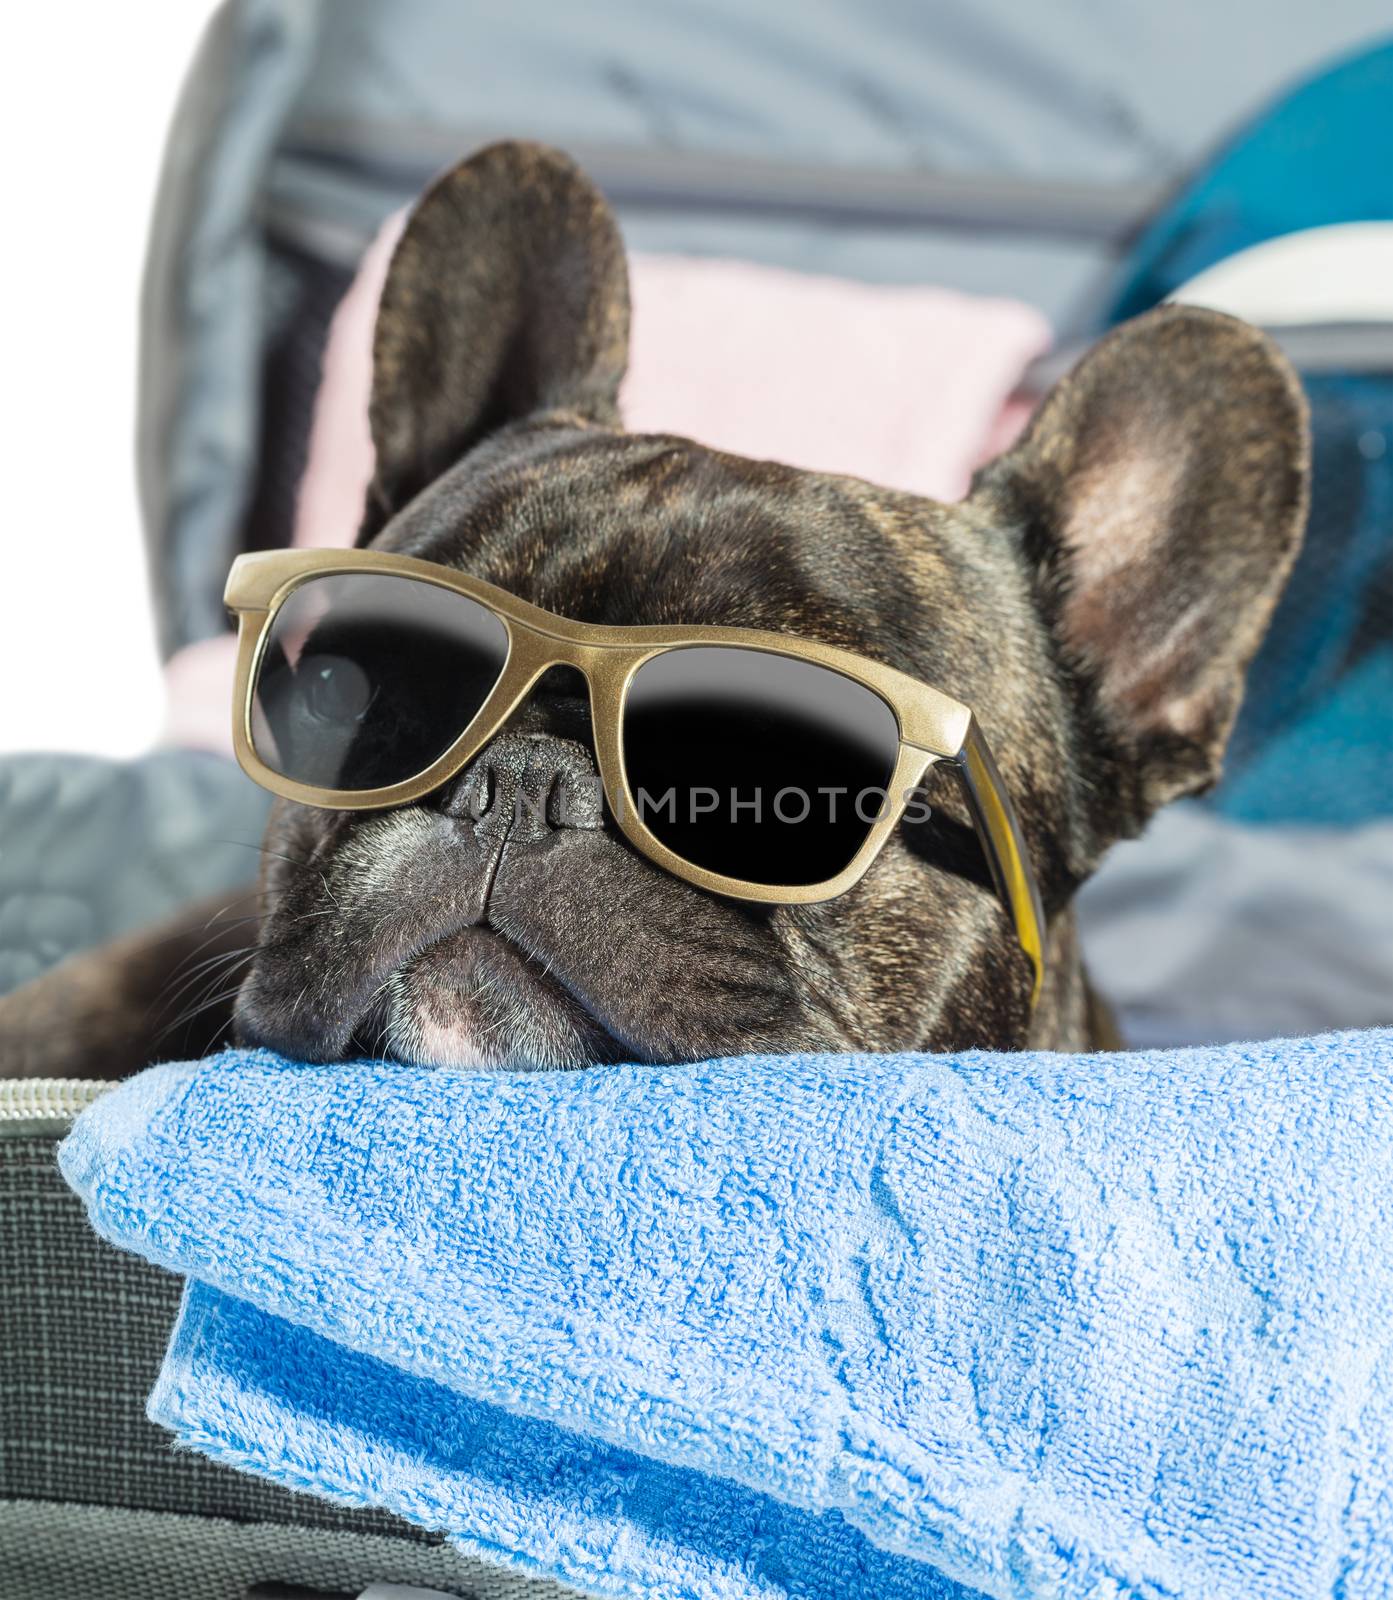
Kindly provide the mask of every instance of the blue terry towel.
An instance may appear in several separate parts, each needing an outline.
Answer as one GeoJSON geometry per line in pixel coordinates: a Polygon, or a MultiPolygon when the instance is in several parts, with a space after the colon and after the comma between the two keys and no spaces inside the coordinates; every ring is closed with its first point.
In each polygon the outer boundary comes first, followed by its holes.
{"type": "Polygon", "coordinates": [[[1393,1591],[1393,1031],[1261,1045],[1100,1057],[993,1055],[740,1059],[679,1068],[619,1067],[558,1076],[442,1073],[377,1064],[301,1068],[255,1052],[148,1071],[85,1113],[62,1149],[62,1165],[104,1235],[191,1279],[150,1413],[186,1442],[221,1460],[350,1504],[385,1506],[483,1555],[607,1596],[964,1600],[966,1587],[995,1596],[1374,1600],[1393,1591]]]}

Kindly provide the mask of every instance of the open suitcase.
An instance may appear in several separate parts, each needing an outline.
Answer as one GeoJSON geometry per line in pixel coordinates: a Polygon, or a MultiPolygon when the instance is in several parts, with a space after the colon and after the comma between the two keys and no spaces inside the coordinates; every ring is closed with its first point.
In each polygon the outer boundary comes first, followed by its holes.
{"type": "MultiPolygon", "coordinates": [[[[167,656],[225,629],[220,591],[233,554],[288,542],[328,323],[377,227],[443,165],[493,136],[536,136],[570,149],[613,198],[634,247],[733,256],[875,282],[929,282],[1036,303],[1065,336],[1094,331],[1138,226],[1208,145],[1288,79],[1369,38],[1386,20],[1376,0],[1343,0],[1278,16],[1260,2],[1117,20],[1117,36],[1102,40],[1084,3],[1063,8],[1042,40],[1034,7],[1000,0],[930,19],[892,7],[779,3],[754,14],[728,0],[683,13],[617,0],[582,15],[530,0],[491,13],[441,0],[231,0],[218,14],[190,75],[171,140],[150,249],[143,312],[140,478],[161,647],[167,656]],[[1196,74],[1183,36],[1187,20],[1226,70],[1196,74]]],[[[101,1084],[0,1081],[0,1600],[355,1595],[381,1580],[496,1600],[563,1591],[466,1560],[436,1537],[381,1513],[336,1508],[175,1452],[142,1411],[177,1307],[178,1282],[98,1241],[54,1167],[54,1143],[101,1084]]],[[[266,799],[222,756],[174,748],[129,765],[36,755],[0,761],[0,992],[78,949],[243,882],[266,799]]],[[[1312,544],[1290,614],[1319,616],[1329,593],[1358,595],[1356,625],[1384,649],[1393,638],[1393,365],[1383,362],[1317,397],[1317,493],[1312,544]]],[[[1385,1020],[1344,997],[1308,1027],[1385,1020]]],[[[1275,643],[1258,674],[1277,694],[1287,661],[1275,643]]],[[[1314,367],[1347,359],[1316,340],[1305,347],[1314,367]]]]}

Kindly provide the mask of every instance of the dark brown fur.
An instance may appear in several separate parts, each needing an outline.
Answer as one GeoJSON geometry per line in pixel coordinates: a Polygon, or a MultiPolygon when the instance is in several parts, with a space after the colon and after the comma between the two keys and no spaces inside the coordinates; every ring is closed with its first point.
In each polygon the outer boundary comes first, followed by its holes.
{"type": "Polygon", "coordinates": [[[1078,954],[1070,900],[1112,842],[1138,833],[1157,806],[1214,782],[1244,678],[1294,557],[1304,520],[1307,467],[1303,397],[1285,361],[1256,329],[1210,312],[1166,307],[1115,332],[1049,397],[1020,446],[982,472],[967,502],[947,506],[865,483],[727,455],[681,438],[627,435],[616,415],[628,330],[623,248],[605,203],[565,158],[536,146],[495,145],[443,178],[414,214],[392,265],[377,332],[372,423],[379,458],[361,541],[455,565],[561,614],[603,623],[715,623],[779,629],[849,647],[909,672],[971,704],[993,746],[1028,835],[1050,920],[1048,984],[1032,1015],[1028,973],[948,785],[935,789],[933,821],[901,828],[856,890],[807,907],[745,907],[698,892],[637,857],[598,812],[565,825],[509,829],[472,819],[465,799],[482,772],[531,793],[588,766],[588,712],[581,686],[556,676],[472,768],[425,803],[357,816],[277,805],[263,874],[261,946],[235,1008],[239,1036],[315,1059],[383,1047],[404,1058],[558,1067],[617,1057],[661,1062],[756,1050],[1088,1047],[1101,1041],[1078,954]]]}

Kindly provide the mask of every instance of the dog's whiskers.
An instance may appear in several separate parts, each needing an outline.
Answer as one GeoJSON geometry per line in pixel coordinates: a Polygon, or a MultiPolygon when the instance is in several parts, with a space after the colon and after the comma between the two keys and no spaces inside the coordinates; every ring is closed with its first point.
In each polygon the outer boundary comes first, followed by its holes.
{"type": "MultiPolygon", "coordinates": [[[[241,980],[217,993],[206,996],[190,1006],[156,1035],[154,1043],[157,1048],[178,1031],[185,1028],[204,1012],[235,998],[241,987],[241,980]]],[[[199,1053],[204,1054],[221,1027],[221,1022],[209,1038],[208,1044],[199,1053]]]]}
{"type": "Polygon", "coordinates": [[[161,1015],[180,1000],[200,981],[215,973],[219,976],[235,964],[249,960],[256,952],[256,945],[248,945],[231,951],[218,953],[203,960],[186,970],[182,968],[172,976],[163,995],[157,1016],[161,1015]]]}

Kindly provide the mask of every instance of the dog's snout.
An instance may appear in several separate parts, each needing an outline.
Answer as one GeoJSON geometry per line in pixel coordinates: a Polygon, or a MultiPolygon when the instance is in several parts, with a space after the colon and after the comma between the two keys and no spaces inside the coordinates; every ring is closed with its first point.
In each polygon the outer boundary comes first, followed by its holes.
{"type": "Polygon", "coordinates": [[[576,741],[538,733],[506,733],[493,740],[476,758],[447,795],[442,808],[453,817],[474,827],[481,835],[519,843],[538,840],[553,831],[564,829],[600,829],[605,825],[602,787],[591,753],[576,741]]]}

